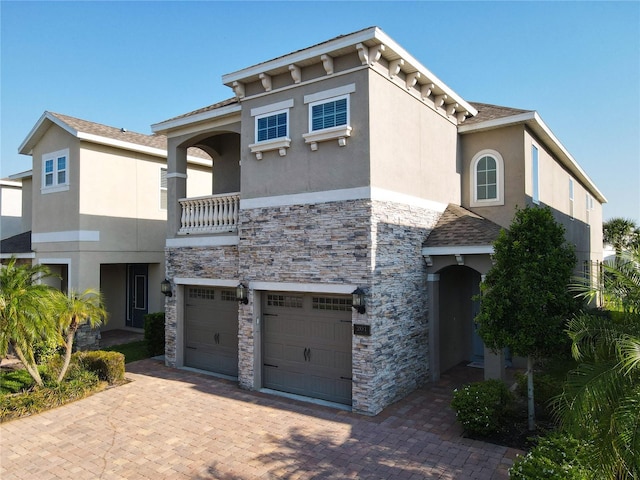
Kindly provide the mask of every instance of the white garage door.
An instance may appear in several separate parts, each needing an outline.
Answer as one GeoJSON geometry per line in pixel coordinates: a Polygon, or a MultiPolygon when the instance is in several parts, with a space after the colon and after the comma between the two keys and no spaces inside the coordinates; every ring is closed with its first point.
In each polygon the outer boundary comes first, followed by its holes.
{"type": "Polygon", "coordinates": [[[237,376],[238,372],[238,304],[236,297],[235,290],[193,286],[186,288],[185,313],[185,355],[184,364],[187,366],[233,376],[237,376]]]}
{"type": "Polygon", "coordinates": [[[268,388],[350,405],[352,400],[352,325],[351,320],[352,312],[350,296],[338,296],[276,292],[269,292],[264,296],[265,304],[263,308],[263,385],[268,388]]]}

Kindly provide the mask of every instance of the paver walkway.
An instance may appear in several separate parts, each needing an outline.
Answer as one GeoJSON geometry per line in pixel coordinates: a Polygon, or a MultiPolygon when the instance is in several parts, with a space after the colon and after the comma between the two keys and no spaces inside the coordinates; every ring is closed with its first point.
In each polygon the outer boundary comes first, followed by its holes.
{"type": "Polygon", "coordinates": [[[449,410],[450,380],[422,389],[390,407],[377,417],[368,417],[297,401],[239,389],[235,383],[200,374],[167,368],[157,360],[145,360],[127,365],[130,383],[36,416],[0,424],[0,476],[3,480],[24,479],[292,479],[505,479],[517,450],[462,438],[453,413],[449,410]]]}

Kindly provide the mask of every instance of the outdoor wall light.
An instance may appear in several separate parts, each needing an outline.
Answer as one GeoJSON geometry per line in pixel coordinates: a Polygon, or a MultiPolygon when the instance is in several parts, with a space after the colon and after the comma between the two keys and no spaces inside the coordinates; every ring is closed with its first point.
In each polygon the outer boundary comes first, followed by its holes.
{"type": "Polygon", "coordinates": [[[236,288],[236,297],[237,301],[245,305],[248,304],[248,296],[247,287],[245,287],[241,282],[236,288]]]}
{"type": "Polygon", "coordinates": [[[166,279],[165,279],[161,282],[160,287],[161,285],[161,291],[165,296],[170,297],[172,296],[172,289],[170,281],[166,279]]]}
{"type": "Polygon", "coordinates": [[[366,312],[365,303],[365,293],[362,289],[358,287],[355,291],[352,292],[352,306],[358,313],[363,314],[366,312]]]}

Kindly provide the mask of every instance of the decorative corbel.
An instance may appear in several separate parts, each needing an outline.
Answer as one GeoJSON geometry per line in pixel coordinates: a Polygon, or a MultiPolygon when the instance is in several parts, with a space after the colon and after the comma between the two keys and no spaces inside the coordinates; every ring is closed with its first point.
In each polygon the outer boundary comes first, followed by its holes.
{"type": "Polygon", "coordinates": [[[404,64],[404,60],[402,58],[391,61],[389,64],[389,77],[393,79],[400,72],[401,68],[404,64]]]}
{"type": "Polygon", "coordinates": [[[431,94],[435,86],[432,82],[427,84],[423,84],[421,87],[421,95],[423,100],[426,100],[431,94]]]}
{"type": "Polygon", "coordinates": [[[430,255],[423,255],[423,257],[426,263],[426,265],[430,267],[433,266],[433,261],[430,255]]]}
{"type": "Polygon", "coordinates": [[[262,160],[263,156],[262,152],[255,152],[256,158],[258,160],[262,160]]]}
{"type": "Polygon", "coordinates": [[[295,65],[296,64],[290,64],[288,68],[291,74],[292,80],[293,80],[295,84],[297,84],[301,82],[301,68],[295,65]]]}
{"type": "Polygon", "coordinates": [[[434,100],[434,104],[435,108],[439,108],[443,106],[445,101],[445,100],[449,97],[445,94],[437,96],[436,96],[434,100]]]}
{"type": "Polygon", "coordinates": [[[259,73],[259,77],[262,83],[262,85],[266,92],[267,92],[271,91],[272,87],[272,80],[270,75],[263,73],[259,73]]]}
{"type": "Polygon", "coordinates": [[[465,121],[467,116],[469,112],[465,111],[463,112],[458,112],[457,117],[456,116],[458,123],[461,123],[465,121]]]}
{"type": "Polygon", "coordinates": [[[413,88],[416,84],[421,75],[418,71],[407,74],[406,79],[406,86],[407,90],[409,90],[413,88]]]}
{"type": "Polygon", "coordinates": [[[342,147],[346,146],[347,140],[346,142],[346,137],[339,137],[338,140],[338,144],[341,148],[342,147]]]}
{"type": "Polygon", "coordinates": [[[448,115],[454,115],[456,111],[456,108],[459,106],[458,103],[451,103],[453,104],[449,104],[446,109],[448,115]]]}
{"type": "Polygon", "coordinates": [[[323,64],[323,66],[327,75],[330,75],[334,73],[334,71],[333,58],[326,54],[324,54],[320,57],[323,64]]]}
{"type": "Polygon", "coordinates": [[[455,254],[456,261],[459,266],[465,265],[464,264],[464,260],[463,255],[459,254],[455,254]]]}
{"type": "Polygon", "coordinates": [[[369,62],[369,50],[366,46],[359,42],[356,46],[357,52],[362,65],[367,65],[369,62]]]}
{"type": "Polygon", "coordinates": [[[236,81],[232,82],[232,87],[237,98],[240,99],[244,98],[245,94],[245,87],[243,83],[236,81]]]}
{"type": "Polygon", "coordinates": [[[379,61],[382,55],[386,48],[384,44],[379,44],[369,48],[369,64],[372,66],[379,61]]]}

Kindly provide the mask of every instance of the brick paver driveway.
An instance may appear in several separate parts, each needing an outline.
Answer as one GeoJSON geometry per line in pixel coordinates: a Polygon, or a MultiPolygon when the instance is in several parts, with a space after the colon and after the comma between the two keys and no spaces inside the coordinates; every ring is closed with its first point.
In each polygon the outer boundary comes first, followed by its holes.
{"type": "Polygon", "coordinates": [[[259,393],[240,390],[234,383],[204,375],[167,368],[154,359],[127,365],[130,383],[33,417],[16,420],[0,425],[1,451],[0,479],[23,479],[308,479],[312,478],[431,479],[504,479],[517,451],[506,448],[461,438],[460,430],[448,405],[451,380],[421,390],[388,408],[377,417],[368,417],[259,393]]]}

